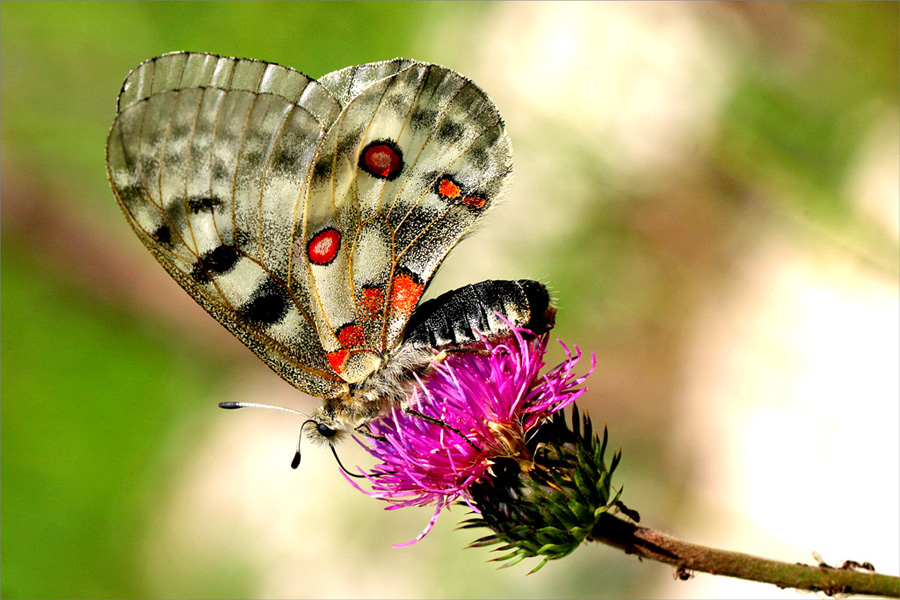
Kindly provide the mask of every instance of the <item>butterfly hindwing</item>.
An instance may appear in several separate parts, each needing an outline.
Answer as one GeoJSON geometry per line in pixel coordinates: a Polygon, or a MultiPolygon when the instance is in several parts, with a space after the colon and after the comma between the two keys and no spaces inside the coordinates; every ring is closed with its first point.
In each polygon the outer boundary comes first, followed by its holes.
{"type": "Polygon", "coordinates": [[[397,58],[396,59],[346,67],[322,76],[318,81],[322,86],[329,90],[342,106],[348,105],[352,100],[373,83],[402,71],[418,62],[410,59],[397,58]]]}
{"type": "Polygon", "coordinates": [[[322,329],[333,333],[332,341],[350,353],[387,352],[399,345],[407,322],[429,280],[445,256],[502,192],[511,174],[511,148],[498,112],[482,90],[458,74],[438,66],[399,59],[341,70],[322,79],[338,98],[351,98],[319,147],[307,198],[307,239],[315,240],[325,231],[341,239],[334,261],[324,265],[310,264],[311,276],[322,311],[322,329]]]}

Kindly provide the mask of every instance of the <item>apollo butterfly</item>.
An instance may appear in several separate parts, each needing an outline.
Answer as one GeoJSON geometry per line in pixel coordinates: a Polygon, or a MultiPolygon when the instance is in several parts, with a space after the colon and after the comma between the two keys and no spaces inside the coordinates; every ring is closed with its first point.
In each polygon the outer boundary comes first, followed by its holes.
{"type": "Polygon", "coordinates": [[[415,375],[424,373],[439,352],[477,347],[481,336],[494,340],[509,335],[511,325],[541,333],[552,326],[553,313],[545,287],[536,281],[483,281],[418,304],[442,259],[500,197],[511,177],[511,146],[496,107],[482,90],[460,74],[440,66],[401,58],[340,69],[315,80],[293,69],[260,61],[181,52],[153,58],[135,68],[124,81],[107,145],[108,174],[118,203],[138,237],[165,269],[203,307],[289,384],[324,400],[307,421],[307,437],[332,442],[341,433],[366,431],[366,424],[405,398],[415,375]]]}

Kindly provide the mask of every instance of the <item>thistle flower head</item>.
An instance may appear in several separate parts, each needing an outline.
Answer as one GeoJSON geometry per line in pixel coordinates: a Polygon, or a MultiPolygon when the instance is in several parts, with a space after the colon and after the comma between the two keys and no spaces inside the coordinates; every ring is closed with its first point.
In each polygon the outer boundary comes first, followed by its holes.
{"type": "Polygon", "coordinates": [[[484,352],[455,354],[434,363],[434,372],[420,382],[408,399],[406,408],[395,407],[390,414],[369,425],[375,437],[363,444],[378,463],[365,474],[371,489],[361,491],[390,503],[389,509],[411,506],[435,506],[434,515],[422,534],[407,544],[417,542],[430,530],[443,508],[456,501],[464,502],[476,512],[480,512],[473,491],[510,469],[508,463],[515,463],[517,472],[529,472],[532,468],[535,448],[527,442],[541,424],[581,395],[586,390],[578,388],[593,370],[594,360],[587,374],[577,375],[573,372],[582,355],[576,346],[573,353],[563,344],[567,359],[542,375],[548,335],[536,337],[526,330],[515,329],[511,337],[497,344],[485,341],[484,352]]]}

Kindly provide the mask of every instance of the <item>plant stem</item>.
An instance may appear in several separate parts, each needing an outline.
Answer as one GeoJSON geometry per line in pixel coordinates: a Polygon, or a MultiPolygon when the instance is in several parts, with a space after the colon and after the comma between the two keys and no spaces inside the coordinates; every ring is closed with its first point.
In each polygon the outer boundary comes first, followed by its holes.
{"type": "Polygon", "coordinates": [[[587,539],[612,546],[639,557],[674,565],[686,579],[690,572],[698,571],[773,584],[781,588],[792,588],[821,592],[828,596],[850,594],[900,598],[900,578],[876,573],[872,571],[786,563],[746,554],[715,549],[682,541],[657,531],[631,523],[605,512],[587,539]]]}

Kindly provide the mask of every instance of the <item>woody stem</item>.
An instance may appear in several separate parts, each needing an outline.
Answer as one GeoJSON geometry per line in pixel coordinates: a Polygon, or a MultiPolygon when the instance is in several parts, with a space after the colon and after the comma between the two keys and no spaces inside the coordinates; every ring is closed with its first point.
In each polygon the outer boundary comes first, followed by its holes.
{"type": "Polygon", "coordinates": [[[864,570],[838,569],[829,567],[786,563],[746,554],[716,549],[686,542],[648,528],[637,525],[605,512],[601,517],[587,539],[612,546],[639,557],[676,566],[680,573],[694,571],[774,584],[782,588],[792,588],[823,592],[827,595],[847,594],[900,598],[900,578],[864,570]]]}

